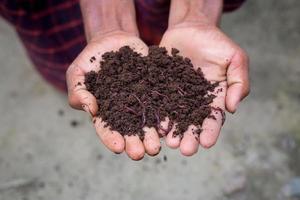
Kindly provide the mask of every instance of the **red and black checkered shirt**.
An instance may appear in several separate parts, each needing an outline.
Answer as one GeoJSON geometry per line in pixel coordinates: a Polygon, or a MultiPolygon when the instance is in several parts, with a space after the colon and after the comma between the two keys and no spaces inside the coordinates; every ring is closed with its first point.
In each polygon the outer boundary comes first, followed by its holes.
{"type": "MultiPolygon", "coordinates": [[[[12,24],[24,45],[28,54],[36,68],[44,78],[56,87],[62,90],[66,90],[65,73],[69,65],[83,49],[86,44],[81,13],[79,5],[79,0],[0,0],[0,14],[12,24]]],[[[167,27],[168,18],[169,12],[170,0],[160,1],[162,0],[136,0],[137,21],[141,37],[147,44],[155,44],[159,43],[161,37],[167,27]]],[[[224,11],[231,11],[236,9],[246,0],[224,0],[224,11]]]]}

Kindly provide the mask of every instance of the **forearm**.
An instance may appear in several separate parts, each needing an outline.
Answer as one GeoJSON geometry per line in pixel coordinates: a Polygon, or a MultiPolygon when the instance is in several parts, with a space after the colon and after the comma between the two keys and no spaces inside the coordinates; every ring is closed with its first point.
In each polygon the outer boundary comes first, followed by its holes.
{"type": "Polygon", "coordinates": [[[223,0],[172,0],[171,4],[169,20],[169,27],[178,24],[185,22],[194,23],[198,23],[211,24],[218,25],[221,17],[223,5],[223,0]]]}
{"type": "Polygon", "coordinates": [[[80,4],[83,18],[84,26],[87,39],[88,40],[97,35],[117,31],[123,31],[138,35],[138,30],[136,24],[136,20],[134,4],[133,0],[80,0],[80,4]]]}

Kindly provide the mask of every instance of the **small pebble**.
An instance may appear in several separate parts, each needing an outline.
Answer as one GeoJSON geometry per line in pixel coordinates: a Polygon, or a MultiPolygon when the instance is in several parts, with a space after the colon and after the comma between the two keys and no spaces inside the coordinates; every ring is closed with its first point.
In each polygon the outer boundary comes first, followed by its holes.
{"type": "Polygon", "coordinates": [[[76,120],[71,120],[70,124],[72,128],[73,126],[74,128],[78,126],[79,124],[80,123],[76,120]]]}
{"type": "Polygon", "coordinates": [[[165,155],[164,154],[163,159],[166,163],[167,159],[167,156],[165,155]]]}

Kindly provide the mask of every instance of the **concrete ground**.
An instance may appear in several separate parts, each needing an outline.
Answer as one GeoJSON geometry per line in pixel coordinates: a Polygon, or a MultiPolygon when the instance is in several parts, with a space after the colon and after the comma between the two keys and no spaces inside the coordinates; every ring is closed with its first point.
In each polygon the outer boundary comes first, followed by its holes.
{"type": "Polygon", "coordinates": [[[235,13],[225,15],[222,26],[225,32],[247,50],[251,59],[251,70],[252,92],[235,115],[228,115],[223,131],[216,146],[209,150],[201,149],[198,154],[190,158],[182,157],[178,151],[163,148],[161,154],[154,158],[148,157],[139,162],[130,161],[125,154],[117,155],[111,153],[100,144],[89,119],[83,112],[73,110],[68,107],[66,96],[56,91],[44,81],[40,77],[34,70],[13,30],[4,21],[0,20],[0,114],[0,200],[47,200],[58,199],[91,200],[102,199],[113,200],[117,199],[128,200],[136,199],[209,200],[288,200],[297,194],[297,187],[291,187],[288,183],[300,174],[300,33],[300,1],[296,0],[274,1],[270,0],[256,1],[249,1],[235,13]],[[77,127],[70,126],[73,119],[79,122],[77,127]],[[162,158],[167,155],[167,162],[162,158]]]}

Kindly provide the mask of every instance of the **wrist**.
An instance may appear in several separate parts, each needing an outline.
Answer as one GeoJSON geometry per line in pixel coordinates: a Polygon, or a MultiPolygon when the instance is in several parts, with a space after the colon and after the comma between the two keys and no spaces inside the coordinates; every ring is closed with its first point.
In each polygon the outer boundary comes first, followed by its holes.
{"type": "Polygon", "coordinates": [[[86,36],[88,41],[95,37],[104,36],[117,33],[118,32],[125,32],[134,35],[138,35],[138,30],[136,25],[135,10],[133,0],[119,1],[121,0],[112,0],[108,1],[104,0],[80,0],[80,3],[83,19],[86,36]]]}
{"type": "Polygon", "coordinates": [[[114,30],[105,32],[102,31],[94,33],[88,42],[90,43],[97,42],[109,39],[114,39],[119,40],[121,37],[122,39],[127,38],[138,37],[138,35],[136,33],[130,32],[119,30],[114,30]]]}
{"type": "Polygon", "coordinates": [[[178,25],[182,24],[189,25],[218,26],[219,24],[222,12],[223,4],[223,0],[172,0],[171,5],[169,20],[169,27],[177,26],[178,25]]]}

